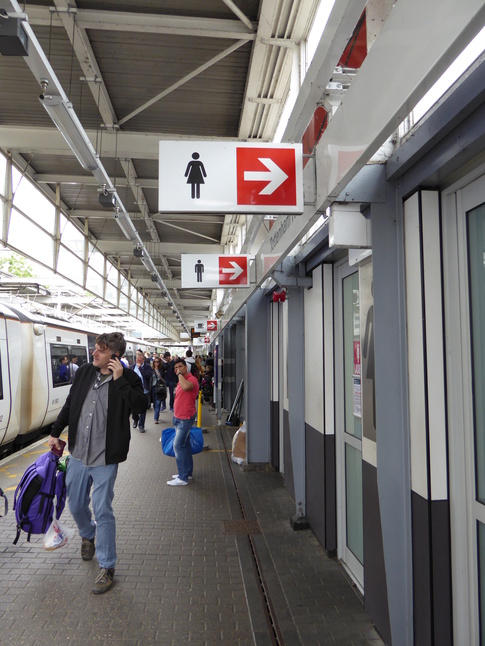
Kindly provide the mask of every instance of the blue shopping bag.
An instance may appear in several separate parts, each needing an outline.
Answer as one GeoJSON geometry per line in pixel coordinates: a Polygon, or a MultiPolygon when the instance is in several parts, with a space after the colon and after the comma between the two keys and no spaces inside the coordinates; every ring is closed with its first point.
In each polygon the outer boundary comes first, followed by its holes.
{"type": "MultiPolygon", "coordinates": [[[[164,454],[171,457],[175,457],[173,446],[175,434],[175,428],[167,428],[162,431],[161,437],[162,449],[164,454]]],[[[202,451],[204,443],[202,429],[199,427],[192,427],[190,431],[190,441],[192,454],[196,454],[202,451]]]]}

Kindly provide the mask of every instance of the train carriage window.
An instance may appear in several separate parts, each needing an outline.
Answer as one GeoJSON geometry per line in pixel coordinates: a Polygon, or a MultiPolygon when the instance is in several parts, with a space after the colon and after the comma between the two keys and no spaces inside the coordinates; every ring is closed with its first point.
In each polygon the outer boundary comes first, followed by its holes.
{"type": "Polygon", "coordinates": [[[53,384],[54,387],[66,385],[71,383],[71,376],[69,366],[69,358],[70,350],[68,346],[58,345],[51,344],[51,360],[53,384]]]}
{"type": "Polygon", "coordinates": [[[4,397],[3,392],[3,383],[2,372],[1,353],[0,355],[0,400],[3,400],[4,397]]]}
{"type": "Polygon", "coordinates": [[[70,348],[69,361],[69,372],[71,380],[73,382],[78,368],[87,363],[88,359],[87,352],[85,347],[79,347],[73,346],[70,348]]]}

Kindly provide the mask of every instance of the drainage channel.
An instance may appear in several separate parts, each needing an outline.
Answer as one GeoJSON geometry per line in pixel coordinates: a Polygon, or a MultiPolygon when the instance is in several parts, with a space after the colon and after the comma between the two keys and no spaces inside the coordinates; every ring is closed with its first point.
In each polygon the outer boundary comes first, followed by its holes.
{"type": "Polygon", "coordinates": [[[262,609],[268,629],[268,635],[273,646],[284,646],[285,643],[280,629],[278,623],[275,611],[268,588],[265,582],[262,565],[258,556],[254,540],[252,535],[261,532],[258,520],[249,520],[246,511],[234,472],[233,465],[230,457],[231,449],[227,447],[224,435],[221,430],[220,436],[237,500],[242,518],[241,520],[230,521],[226,526],[226,533],[243,534],[247,536],[249,551],[253,566],[256,580],[262,603],[262,609]]]}

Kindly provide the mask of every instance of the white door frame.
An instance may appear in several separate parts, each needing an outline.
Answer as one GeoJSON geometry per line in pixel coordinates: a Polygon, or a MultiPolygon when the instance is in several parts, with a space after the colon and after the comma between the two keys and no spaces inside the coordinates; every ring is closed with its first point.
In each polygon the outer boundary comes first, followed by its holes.
{"type": "Polygon", "coordinates": [[[362,457],[362,441],[345,433],[344,363],[343,346],[343,321],[342,288],[343,280],[349,276],[358,272],[358,268],[349,266],[346,260],[335,265],[334,281],[335,315],[335,418],[336,452],[337,516],[337,555],[361,592],[364,593],[364,567],[347,546],[346,497],[346,482],[345,445],[348,444],[359,450],[362,457]]]}
{"type": "MultiPolygon", "coordinates": [[[[479,644],[479,618],[477,520],[485,523],[485,506],[475,502],[475,463],[474,454],[471,329],[469,301],[468,262],[466,218],[466,212],[485,202],[485,173],[479,178],[476,170],[473,177],[469,177],[454,185],[442,194],[443,228],[444,278],[447,374],[447,406],[449,438],[450,508],[454,639],[456,644],[479,644]]],[[[485,172],[482,166],[481,173],[485,172]]]]}

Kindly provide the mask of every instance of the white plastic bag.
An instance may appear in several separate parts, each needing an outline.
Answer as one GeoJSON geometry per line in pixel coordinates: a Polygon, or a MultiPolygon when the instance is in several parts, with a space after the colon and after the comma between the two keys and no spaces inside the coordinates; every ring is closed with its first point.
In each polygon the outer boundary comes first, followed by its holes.
{"type": "Polygon", "coordinates": [[[50,551],[57,549],[67,544],[68,540],[73,537],[74,533],[75,533],[73,529],[67,527],[55,518],[44,536],[43,545],[45,550],[50,551]]]}
{"type": "Polygon", "coordinates": [[[232,447],[232,451],[231,460],[237,464],[241,465],[245,462],[246,458],[246,426],[245,421],[235,434],[233,438],[232,447]]]}

